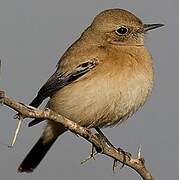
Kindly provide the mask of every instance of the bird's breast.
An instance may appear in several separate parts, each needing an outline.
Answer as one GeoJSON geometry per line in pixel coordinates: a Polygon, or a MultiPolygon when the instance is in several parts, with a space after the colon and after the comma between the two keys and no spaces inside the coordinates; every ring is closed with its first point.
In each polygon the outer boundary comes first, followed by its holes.
{"type": "Polygon", "coordinates": [[[153,79],[153,74],[150,59],[145,59],[142,63],[133,57],[128,55],[123,58],[126,58],[126,62],[124,61],[118,61],[118,59],[109,61],[103,61],[92,71],[74,83],[70,84],[54,94],[54,96],[50,99],[49,103],[49,107],[60,114],[84,126],[95,127],[95,126],[104,127],[114,125],[130,116],[132,114],[140,107],[143,105],[146,100],[152,89],[153,79]]]}

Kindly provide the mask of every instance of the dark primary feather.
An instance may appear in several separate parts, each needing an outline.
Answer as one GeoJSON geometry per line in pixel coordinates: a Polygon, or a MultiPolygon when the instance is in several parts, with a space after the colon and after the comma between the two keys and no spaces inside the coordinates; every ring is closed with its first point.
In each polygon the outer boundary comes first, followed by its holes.
{"type": "MultiPolygon", "coordinates": [[[[94,59],[83,63],[78,66],[70,73],[63,73],[58,70],[53,74],[45,84],[39,91],[37,95],[34,100],[30,103],[30,106],[37,107],[43,102],[43,100],[50,96],[56,91],[73,82],[85,74],[90,70],[96,66],[98,60],[94,59]]],[[[28,126],[30,127],[38,123],[43,121],[45,119],[40,120],[38,119],[34,119],[34,120],[30,122],[28,126]]]]}

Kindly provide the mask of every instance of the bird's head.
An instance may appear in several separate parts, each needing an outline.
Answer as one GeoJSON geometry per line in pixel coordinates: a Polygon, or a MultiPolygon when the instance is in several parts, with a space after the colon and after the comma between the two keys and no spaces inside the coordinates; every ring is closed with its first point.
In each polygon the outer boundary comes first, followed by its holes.
{"type": "Polygon", "coordinates": [[[121,9],[110,9],[102,12],[96,16],[87,31],[90,31],[90,35],[94,35],[94,41],[105,44],[120,45],[142,46],[144,45],[144,35],[147,31],[163,26],[163,24],[143,24],[143,22],[137,17],[131,13],[125,10],[121,9]]]}

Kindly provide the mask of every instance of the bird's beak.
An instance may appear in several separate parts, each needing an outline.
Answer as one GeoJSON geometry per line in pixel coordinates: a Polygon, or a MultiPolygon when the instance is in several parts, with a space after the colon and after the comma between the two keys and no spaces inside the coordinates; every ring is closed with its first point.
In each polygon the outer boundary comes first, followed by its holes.
{"type": "Polygon", "coordinates": [[[151,30],[154,29],[164,26],[164,24],[144,24],[144,31],[146,32],[151,30]]]}

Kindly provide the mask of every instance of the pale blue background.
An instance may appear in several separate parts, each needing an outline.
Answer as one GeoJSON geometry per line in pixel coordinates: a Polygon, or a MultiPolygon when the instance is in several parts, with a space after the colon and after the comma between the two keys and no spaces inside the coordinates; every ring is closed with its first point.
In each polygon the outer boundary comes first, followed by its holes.
{"type": "MultiPolygon", "coordinates": [[[[36,94],[38,90],[54,71],[58,59],[72,42],[78,38],[80,34],[91,22],[94,16],[101,11],[108,8],[124,8],[131,11],[141,18],[145,23],[164,23],[166,27],[151,32],[147,37],[147,46],[150,50],[154,58],[155,74],[155,87],[151,97],[143,109],[127,121],[118,127],[105,129],[105,133],[114,144],[123,148],[131,152],[135,153],[138,145],[142,143],[142,153],[145,157],[147,165],[156,179],[166,180],[179,178],[179,158],[178,154],[179,150],[179,134],[178,130],[179,126],[178,118],[179,86],[178,82],[179,76],[179,11],[179,0],[137,0],[133,1],[129,0],[67,0],[63,1],[55,0],[0,0],[0,57],[2,60],[2,76],[1,85],[8,95],[26,103],[30,102],[36,94]]],[[[139,179],[139,176],[130,169],[125,167],[119,173],[112,174],[112,160],[101,155],[96,158],[96,161],[92,160],[88,162],[84,165],[80,165],[80,161],[88,155],[90,146],[86,141],[69,133],[64,134],[56,143],[36,171],[32,174],[18,174],[16,171],[17,167],[28,151],[40,135],[43,125],[37,126],[33,128],[27,128],[27,122],[25,122],[21,131],[14,149],[9,149],[2,144],[9,144],[16,124],[13,118],[14,112],[5,107],[0,107],[0,179],[5,180],[29,180],[33,179],[44,180],[52,179],[71,180],[89,180],[93,179],[100,180],[119,180],[117,179],[130,180],[139,179]]]]}

